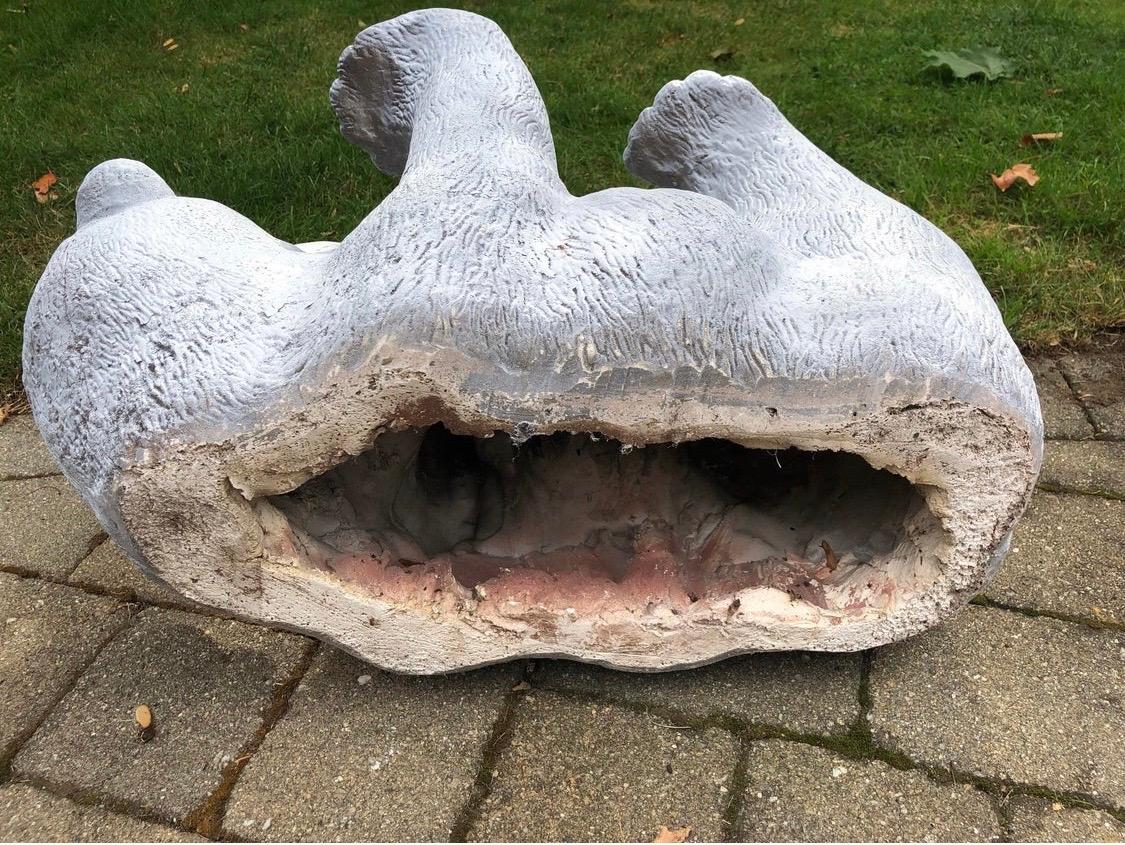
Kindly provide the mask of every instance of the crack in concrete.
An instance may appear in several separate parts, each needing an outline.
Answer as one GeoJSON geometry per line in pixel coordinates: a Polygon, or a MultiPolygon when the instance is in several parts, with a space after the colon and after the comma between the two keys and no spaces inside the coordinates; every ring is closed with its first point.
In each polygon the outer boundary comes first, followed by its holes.
{"type": "Polygon", "coordinates": [[[1040,481],[1037,484],[1037,489],[1046,492],[1064,495],[1074,495],[1083,496],[1121,501],[1125,501],[1125,494],[1107,490],[1097,490],[1073,488],[1069,486],[1040,481]]]}
{"type": "Polygon", "coordinates": [[[723,809],[721,826],[723,842],[740,842],[745,841],[743,830],[745,803],[745,796],[749,783],[749,761],[751,741],[745,737],[740,737],[739,752],[734,768],[728,781],[730,794],[726,807],[723,809]]]}
{"type": "Polygon", "coordinates": [[[109,535],[104,531],[99,531],[88,541],[86,550],[80,555],[68,571],[65,577],[69,579],[83,562],[88,558],[102,545],[109,540],[109,535]]]}
{"type": "Polygon", "coordinates": [[[456,815],[449,834],[449,842],[466,842],[473,825],[479,819],[484,803],[491,793],[493,779],[500,757],[509,744],[512,736],[512,728],[516,711],[530,686],[521,689],[525,684],[530,685],[534,669],[534,661],[525,661],[520,680],[506,695],[488,738],[482,747],[481,756],[470,795],[456,815]]]}
{"type": "Polygon", "coordinates": [[[1066,384],[1070,392],[1072,397],[1078,404],[1095,433],[1101,434],[1104,433],[1102,427],[1098,424],[1089,407],[1075,386],[1073,376],[1067,370],[1063,363],[1063,359],[1057,359],[1057,368],[1062,378],[1066,384]]]}
{"type": "Polygon", "coordinates": [[[1081,625],[1097,630],[1105,630],[1121,632],[1125,632],[1125,623],[1121,623],[1089,617],[1084,617],[1032,608],[1026,608],[1001,602],[983,595],[979,595],[970,600],[970,604],[1017,614],[1031,618],[1045,618],[1071,624],[1081,625]]]}
{"type": "Polygon", "coordinates": [[[310,640],[293,670],[277,689],[273,697],[262,713],[260,723],[253,735],[224,769],[219,784],[202,804],[191,811],[184,820],[184,825],[210,839],[232,839],[223,829],[227,803],[242,771],[258,750],[270,731],[288,712],[291,696],[307,672],[321,644],[315,640],[310,640]]]}
{"type": "Polygon", "coordinates": [[[62,471],[55,470],[50,472],[23,474],[12,474],[0,476],[0,482],[14,482],[47,478],[63,477],[62,471]]]}
{"type": "Polygon", "coordinates": [[[167,816],[145,807],[141,804],[101,793],[94,789],[66,781],[55,781],[36,775],[14,777],[10,782],[28,785],[83,807],[103,810],[127,817],[137,821],[156,824],[189,834],[197,833],[192,828],[185,826],[184,821],[171,816],[167,816]]]}
{"type": "Polygon", "coordinates": [[[6,750],[0,751],[0,786],[10,779],[12,763],[19,752],[39,729],[50,717],[64,699],[70,694],[107,646],[132,624],[138,613],[138,609],[123,605],[126,609],[126,616],[121,623],[108,632],[102,641],[94,649],[89,659],[72,671],[71,676],[67,678],[58,693],[44,710],[40,718],[11,742],[6,750]]]}

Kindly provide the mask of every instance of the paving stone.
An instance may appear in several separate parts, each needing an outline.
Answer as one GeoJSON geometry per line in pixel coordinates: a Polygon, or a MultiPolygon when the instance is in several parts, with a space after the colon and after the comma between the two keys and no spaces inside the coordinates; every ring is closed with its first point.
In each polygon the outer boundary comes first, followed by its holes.
{"type": "Polygon", "coordinates": [[[128,616],[127,609],[111,599],[90,596],[79,591],[39,580],[0,573],[0,771],[23,739],[29,735],[95,654],[100,645],[126,623],[128,616]]]}
{"type": "Polygon", "coordinates": [[[741,841],[943,841],[987,841],[1000,834],[999,824],[988,797],[971,786],[938,784],[919,771],[901,771],[879,761],[846,759],[821,748],[779,740],[752,743],[748,764],[748,780],[741,823],[741,841]]]}
{"type": "Polygon", "coordinates": [[[997,578],[986,590],[986,596],[1006,605],[1044,611],[1099,622],[1125,623],[1125,516],[1125,501],[1070,494],[1053,494],[1040,491],[1034,495],[1030,507],[1017,527],[1010,552],[997,578]]]}
{"type": "Polygon", "coordinates": [[[1085,354],[1065,356],[1060,362],[1060,366],[1070,380],[1082,402],[1089,411],[1100,434],[1117,437],[1125,437],[1125,351],[1105,351],[1085,354]]]}
{"type": "Polygon", "coordinates": [[[66,480],[60,476],[0,483],[0,565],[33,572],[51,578],[65,578],[79,561],[88,553],[93,542],[102,532],[92,513],[66,480]]]}
{"type": "Polygon", "coordinates": [[[1046,444],[1044,466],[1040,478],[1040,483],[1095,494],[1112,494],[1125,497],[1125,443],[1116,441],[1089,441],[1083,442],[1051,441],[1046,444]]]}
{"type": "Polygon", "coordinates": [[[59,468],[51,457],[30,413],[8,418],[0,427],[0,478],[7,478],[60,473],[59,468]]]}
{"type": "Polygon", "coordinates": [[[610,705],[571,700],[553,693],[530,692],[516,710],[507,747],[501,752],[489,794],[468,835],[473,841],[652,841],[661,826],[672,828],[691,827],[694,841],[715,841],[721,836],[722,814],[733,797],[729,792],[739,744],[731,734],[718,729],[682,729],[657,717],[610,705]]]}
{"type": "Polygon", "coordinates": [[[876,740],[926,765],[1095,797],[1102,802],[1125,807],[1125,634],[1042,617],[1032,618],[1004,610],[969,607],[939,628],[878,651],[871,674],[872,726],[876,740]]]}
{"type": "Polygon", "coordinates": [[[22,777],[34,777],[137,806],[174,824],[203,802],[219,783],[225,762],[236,756],[260,726],[263,713],[275,695],[277,685],[291,675],[307,645],[304,639],[247,624],[153,607],[137,615],[133,624],[113,640],[17,756],[12,769],[22,777]],[[156,734],[148,743],[141,741],[134,720],[135,707],[147,703],[154,713],[156,734]]]}
{"type": "Polygon", "coordinates": [[[390,675],[333,650],[322,651],[291,698],[287,714],[270,733],[242,773],[228,803],[224,826],[229,835],[271,840],[447,840],[459,809],[470,797],[486,743],[503,706],[504,697],[518,681],[518,664],[441,677],[407,677],[390,675]]]}
{"type": "Polygon", "coordinates": [[[538,661],[534,682],[536,687],[589,692],[634,705],[673,710],[697,721],[723,715],[750,723],[782,727],[801,733],[846,733],[861,714],[858,695],[863,661],[859,654],[778,653],[735,658],[691,670],[655,674],[619,672],[567,661],[538,661]]]}
{"type": "Polygon", "coordinates": [[[1049,438],[1082,439],[1094,436],[1095,432],[1085,412],[1071,390],[1054,358],[1027,358],[1027,363],[1034,377],[1040,399],[1045,429],[1045,436],[1049,438]]]}
{"type": "Polygon", "coordinates": [[[202,837],[161,825],[142,821],[95,806],[86,806],[48,793],[25,784],[8,784],[0,789],[0,841],[49,842],[204,842],[202,837]]]}
{"type": "Polygon", "coordinates": [[[111,539],[103,542],[79,564],[69,578],[67,582],[85,588],[108,592],[130,601],[171,604],[186,609],[201,609],[199,605],[180,595],[171,589],[145,576],[141,570],[128,560],[111,539]]]}
{"type": "Polygon", "coordinates": [[[1011,841],[1020,842],[1125,842],[1125,824],[1102,811],[1070,808],[1044,799],[1020,796],[1012,799],[1007,803],[1011,814],[1011,841]]]}

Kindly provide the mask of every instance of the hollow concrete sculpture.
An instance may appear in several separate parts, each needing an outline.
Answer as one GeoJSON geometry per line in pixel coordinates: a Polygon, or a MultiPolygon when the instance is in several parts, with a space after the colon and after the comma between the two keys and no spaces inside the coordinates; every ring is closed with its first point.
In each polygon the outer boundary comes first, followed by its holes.
{"type": "Polygon", "coordinates": [[[558,178],[546,111],[527,69],[494,23],[469,13],[430,9],[367,28],[343,54],[330,96],[344,135],[401,182],[341,244],[289,245],[214,201],[179,197],[145,164],[119,159],[95,167],[77,192],[78,231],[56,251],[29,304],[24,379],[37,421],[57,461],[115,539],[144,571],[191,598],[242,617],[313,633],[390,670],[429,674],[525,656],[553,655],[644,671],[688,666],[743,652],[786,649],[855,650],[898,640],[936,623],[978,591],[997,569],[1041,464],[1042,426],[1033,381],[976,272],[960,249],[929,222],[861,182],[813,146],[747,80],[701,71],[665,86],[631,131],[624,161],[658,190],[620,188],[574,198],[558,178]]]}

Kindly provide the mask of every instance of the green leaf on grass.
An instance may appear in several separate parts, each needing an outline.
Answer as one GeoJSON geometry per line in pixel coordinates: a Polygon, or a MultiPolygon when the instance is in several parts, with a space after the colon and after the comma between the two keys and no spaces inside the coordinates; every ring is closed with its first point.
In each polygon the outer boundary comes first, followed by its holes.
{"type": "Polygon", "coordinates": [[[980,75],[990,82],[1011,75],[1014,68],[1012,63],[1000,56],[995,50],[988,48],[976,48],[954,51],[925,51],[924,54],[932,60],[927,68],[935,68],[942,72],[949,72],[956,79],[967,79],[980,75]]]}

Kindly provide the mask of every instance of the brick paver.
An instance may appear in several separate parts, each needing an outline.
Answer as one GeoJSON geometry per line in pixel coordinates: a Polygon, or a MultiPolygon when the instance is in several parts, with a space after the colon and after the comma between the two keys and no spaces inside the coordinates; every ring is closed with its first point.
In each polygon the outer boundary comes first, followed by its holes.
{"type": "Polygon", "coordinates": [[[1100,810],[1068,808],[1059,803],[1039,798],[1019,796],[1011,799],[1009,803],[1012,841],[1023,842],[1125,842],[1125,824],[1100,810]]]}
{"type": "Polygon", "coordinates": [[[860,716],[858,696],[862,659],[856,654],[779,653],[737,658],[691,670],[656,674],[626,673],[565,661],[543,661],[537,664],[535,686],[606,696],[610,699],[641,706],[671,710],[694,720],[730,717],[749,723],[779,727],[797,732],[818,733],[846,733],[860,716]]]}
{"type": "Polygon", "coordinates": [[[40,722],[95,655],[99,646],[127,622],[128,610],[117,602],[35,579],[0,574],[0,773],[5,767],[16,747],[40,722]]]}
{"type": "Polygon", "coordinates": [[[1094,436],[1095,432],[1085,411],[1066,381],[1056,361],[1047,357],[1028,360],[1029,367],[1034,377],[1039,394],[1044,424],[1045,435],[1049,438],[1086,439],[1094,436]]]}
{"type": "Polygon", "coordinates": [[[278,841],[299,839],[352,840],[443,840],[449,836],[460,809],[471,797],[483,750],[508,694],[519,679],[519,664],[436,678],[392,676],[326,647],[291,698],[289,711],[242,773],[229,801],[225,825],[231,835],[278,841]]]}
{"type": "Polygon", "coordinates": [[[1039,483],[1095,495],[1109,495],[1125,498],[1125,442],[1115,441],[1093,441],[1087,442],[1051,441],[1046,446],[1044,464],[1039,483]]]}
{"type": "Polygon", "coordinates": [[[739,838],[743,841],[986,841],[1000,835],[999,823],[988,796],[968,785],[940,785],[917,771],[900,771],[880,761],[848,759],[821,748],[780,740],[753,743],[749,757],[747,784],[739,838]]]}
{"type": "Polygon", "coordinates": [[[175,823],[201,804],[219,784],[224,768],[254,735],[278,686],[292,673],[307,646],[304,639],[237,622],[152,607],[138,615],[129,628],[111,642],[14,760],[13,769],[18,775],[39,778],[137,805],[161,818],[175,823]],[[134,709],[146,703],[155,714],[155,737],[143,743],[134,722],[134,709]]]}
{"type": "Polygon", "coordinates": [[[10,784],[0,788],[0,841],[51,842],[204,842],[202,837],[169,827],[139,820],[95,806],[85,806],[24,784],[10,784]]]}
{"type": "Polygon", "coordinates": [[[1099,434],[1125,439],[1125,351],[1105,351],[1078,355],[1067,355],[1060,360],[1059,365],[1073,386],[1080,400],[1091,416],[1099,434]]]}
{"type": "Polygon", "coordinates": [[[1125,805],[1125,634],[1043,618],[1031,618],[1007,611],[970,606],[941,627],[878,651],[871,674],[872,724],[876,740],[924,764],[999,780],[1013,781],[1087,795],[1105,804],[1125,805]]]}
{"type": "Polygon", "coordinates": [[[1091,620],[1097,623],[1125,623],[1125,501],[1089,496],[1037,492],[1014,536],[1011,550],[994,582],[986,590],[985,596],[1007,605],[1091,620]]]}
{"type": "Polygon", "coordinates": [[[0,426],[0,479],[8,479],[60,473],[59,468],[51,457],[44,442],[37,429],[31,416],[27,414],[10,418],[0,426]]]}
{"type": "Polygon", "coordinates": [[[718,729],[695,730],[669,724],[658,717],[610,705],[571,700],[551,693],[530,692],[514,715],[509,743],[496,763],[492,789],[469,833],[473,841],[608,840],[652,841],[661,826],[672,828],[690,827],[695,840],[716,840],[721,836],[723,813],[732,799],[732,776],[738,751],[735,736],[718,729]]]}
{"type": "Polygon", "coordinates": [[[101,528],[86,505],[65,479],[60,476],[24,480],[0,482],[0,567],[30,572],[62,580],[90,550],[94,542],[102,533],[101,528]]]}

